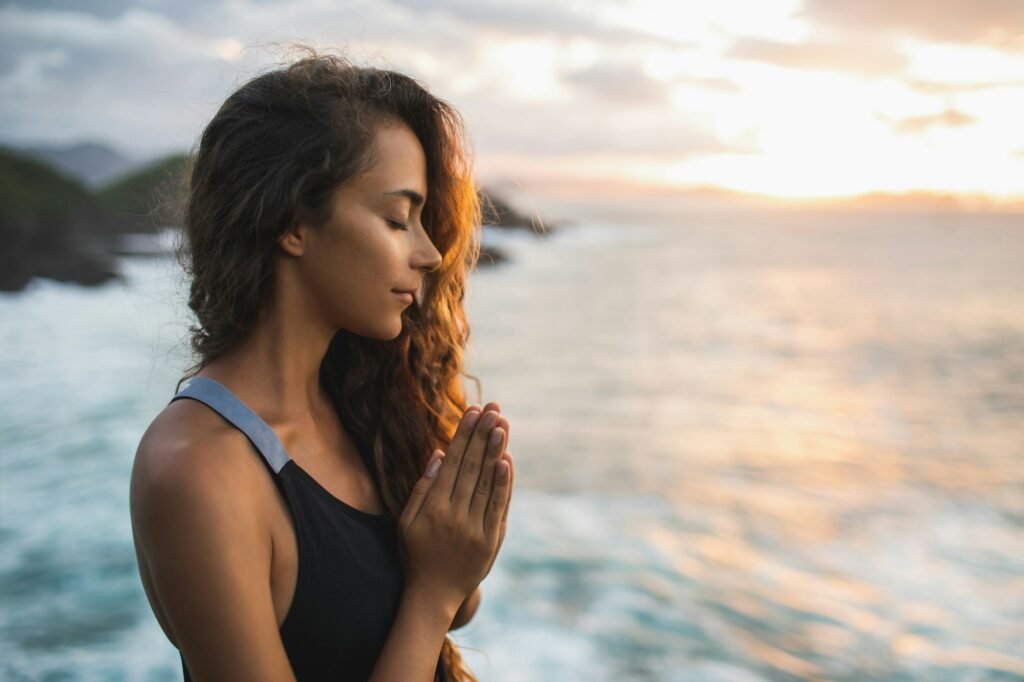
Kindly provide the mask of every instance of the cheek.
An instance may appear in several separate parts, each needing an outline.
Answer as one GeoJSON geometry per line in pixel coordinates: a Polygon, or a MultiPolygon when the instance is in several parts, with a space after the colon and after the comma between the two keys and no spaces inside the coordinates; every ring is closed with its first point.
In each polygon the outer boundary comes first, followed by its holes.
{"type": "Polygon", "coordinates": [[[380,234],[356,234],[354,238],[333,237],[322,241],[313,255],[309,274],[313,296],[332,324],[360,335],[378,338],[392,338],[400,332],[403,307],[400,301],[390,290],[401,282],[401,245],[395,237],[386,233],[380,234]]]}
{"type": "Polygon", "coordinates": [[[351,288],[363,295],[370,295],[390,292],[391,287],[397,286],[394,280],[398,271],[399,259],[398,250],[393,240],[389,240],[386,235],[369,235],[359,240],[350,240],[338,246],[339,255],[332,265],[336,276],[346,281],[351,288]]]}

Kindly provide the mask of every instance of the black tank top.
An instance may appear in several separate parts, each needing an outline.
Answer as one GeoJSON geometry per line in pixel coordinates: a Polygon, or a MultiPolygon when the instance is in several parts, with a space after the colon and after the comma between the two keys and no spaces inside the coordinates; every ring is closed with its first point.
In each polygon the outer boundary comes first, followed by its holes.
{"type": "MultiPolygon", "coordinates": [[[[295,527],[298,558],[297,580],[292,604],[279,630],[289,660],[298,682],[364,681],[369,678],[397,614],[403,587],[403,573],[399,557],[396,521],[388,514],[378,515],[358,510],[335,497],[290,458],[272,429],[222,384],[206,377],[194,377],[171,401],[188,398],[204,403],[245,434],[258,451],[289,506],[295,527]]],[[[443,666],[439,660],[435,679],[444,680],[443,666]]],[[[182,656],[184,682],[192,681],[182,656]]]]}

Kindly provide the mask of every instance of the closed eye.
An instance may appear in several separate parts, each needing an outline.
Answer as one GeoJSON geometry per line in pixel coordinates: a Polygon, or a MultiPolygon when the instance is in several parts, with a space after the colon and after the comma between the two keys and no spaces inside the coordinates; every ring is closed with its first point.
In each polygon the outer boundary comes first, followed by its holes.
{"type": "Polygon", "coordinates": [[[408,230],[408,225],[398,221],[390,219],[385,219],[389,224],[397,229],[408,230]]]}

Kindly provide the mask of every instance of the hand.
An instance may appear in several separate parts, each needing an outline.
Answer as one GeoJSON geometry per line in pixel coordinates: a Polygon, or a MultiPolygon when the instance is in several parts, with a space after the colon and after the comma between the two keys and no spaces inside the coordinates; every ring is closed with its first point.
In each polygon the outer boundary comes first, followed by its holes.
{"type": "MultiPolygon", "coordinates": [[[[506,533],[508,512],[510,508],[512,494],[514,490],[515,476],[515,470],[513,457],[511,452],[506,449],[502,454],[502,459],[509,465],[509,496],[501,522],[499,534],[498,545],[491,562],[484,574],[484,578],[488,575],[499,552],[503,543],[506,533]]],[[[508,420],[500,416],[496,426],[504,429],[506,436],[506,447],[510,436],[510,426],[508,420]]],[[[484,413],[492,410],[500,414],[500,405],[496,402],[489,402],[483,409],[484,413]]]]}
{"type": "Polygon", "coordinates": [[[472,593],[490,569],[502,540],[511,486],[510,464],[502,458],[507,431],[497,426],[500,416],[496,410],[481,411],[473,406],[464,415],[446,452],[435,451],[424,475],[414,488],[399,520],[400,540],[407,558],[406,585],[442,596],[456,607],[472,593]],[[434,476],[428,476],[439,463],[439,469],[434,476]]]}
{"type": "MultiPolygon", "coordinates": [[[[493,558],[484,575],[485,578],[490,571],[503,543],[506,532],[508,514],[515,481],[515,468],[511,452],[506,449],[501,458],[509,464],[509,497],[502,520],[499,534],[498,547],[493,558]]],[[[479,585],[466,598],[459,607],[453,622],[462,625],[472,617],[472,612],[467,615],[464,610],[471,608],[475,611],[478,605],[468,606],[478,593],[479,585]]],[[[504,429],[506,436],[506,447],[510,437],[510,426],[507,419],[500,417],[496,426],[504,429]]],[[[500,405],[496,402],[490,402],[483,408],[483,412],[492,411],[500,413],[500,405]]]]}

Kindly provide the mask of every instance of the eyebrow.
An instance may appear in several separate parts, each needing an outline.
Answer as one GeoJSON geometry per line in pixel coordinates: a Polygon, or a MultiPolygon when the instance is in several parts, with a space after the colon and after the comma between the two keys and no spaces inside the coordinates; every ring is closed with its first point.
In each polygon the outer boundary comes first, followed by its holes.
{"type": "Polygon", "coordinates": [[[424,197],[416,191],[409,189],[403,189],[384,193],[385,196],[402,196],[410,200],[413,207],[421,206],[424,202],[424,197]]]}

